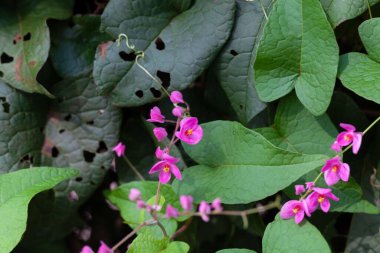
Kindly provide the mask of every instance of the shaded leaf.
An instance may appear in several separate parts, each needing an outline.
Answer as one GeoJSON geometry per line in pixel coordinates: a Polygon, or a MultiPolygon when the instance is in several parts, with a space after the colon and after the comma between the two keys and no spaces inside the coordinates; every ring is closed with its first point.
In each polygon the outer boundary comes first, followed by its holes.
{"type": "Polygon", "coordinates": [[[138,253],[142,252],[157,253],[164,252],[164,250],[168,247],[169,243],[169,238],[166,238],[158,239],[148,234],[144,233],[138,235],[136,239],[135,238],[129,247],[127,252],[130,253],[138,253]]]}
{"type": "Polygon", "coordinates": [[[215,253],[255,253],[255,251],[246,249],[222,249],[224,250],[220,250],[215,253]]]}
{"type": "Polygon", "coordinates": [[[367,20],[360,25],[358,31],[359,29],[359,34],[361,39],[370,58],[374,60],[375,61],[380,62],[380,46],[378,42],[380,39],[380,18],[373,18],[375,19],[371,19],[367,20]]]}

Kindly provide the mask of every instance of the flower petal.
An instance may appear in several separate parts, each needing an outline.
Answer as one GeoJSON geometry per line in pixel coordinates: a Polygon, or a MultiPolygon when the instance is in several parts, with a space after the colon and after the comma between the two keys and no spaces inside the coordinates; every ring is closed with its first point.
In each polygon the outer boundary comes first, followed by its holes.
{"type": "Polygon", "coordinates": [[[351,132],[341,132],[337,137],[337,141],[340,146],[346,146],[350,144],[351,144],[351,143],[353,139],[353,133],[351,132]],[[346,137],[351,137],[347,139],[346,137]]]}
{"type": "Polygon", "coordinates": [[[160,161],[158,162],[152,166],[152,167],[149,172],[149,174],[152,174],[161,170],[162,170],[163,166],[164,168],[165,163],[164,161],[160,161]]]}
{"type": "Polygon", "coordinates": [[[353,140],[353,147],[352,145],[353,153],[356,154],[357,154],[360,148],[362,141],[362,133],[354,133],[353,140]]]}
{"type": "Polygon", "coordinates": [[[329,211],[330,207],[330,202],[329,200],[325,198],[320,205],[323,212],[327,213],[329,211]]]}
{"type": "Polygon", "coordinates": [[[173,174],[178,180],[182,180],[182,176],[180,171],[176,165],[172,164],[170,164],[170,170],[173,174]]]}
{"type": "Polygon", "coordinates": [[[159,175],[159,179],[160,183],[165,184],[169,182],[171,178],[171,174],[172,173],[168,172],[161,171],[159,175]]]}
{"type": "Polygon", "coordinates": [[[343,163],[340,168],[339,171],[339,176],[343,181],[347,182],[349,180],[350,172],[350,168],[348,164],[347,163],[343,163]]]}
{"type": "Polygon", "coordinates": [[[294,207],[299,204],[299,201],[295,200],[289,200],[291,201],[286,202],[282,207],[280,211],[280,217],[283,219],[288,219],[294,216],[295,215],[293,211],[294,207]]]}
{"type": "Polygon", "coordinates": [[[298,224],[304,219],[304,213],[303,211],[299,211],[295,216],[295,223],[298,224]]]}
{"type": "Polygon", "coordinates": [[[336,172],[332,172],[331,170],[326,170],[328,171],[324,172],[324,178],[327,185],[330,186],[336,184],[339,180],[340,179],[336,172]]]}
{"type": "Polygon", "coordinates": [[[340,127],[346,130],[347,131],[349,131],[354,132],[356,129],[353,125],[345,123],[340,123],[340,127]]]}

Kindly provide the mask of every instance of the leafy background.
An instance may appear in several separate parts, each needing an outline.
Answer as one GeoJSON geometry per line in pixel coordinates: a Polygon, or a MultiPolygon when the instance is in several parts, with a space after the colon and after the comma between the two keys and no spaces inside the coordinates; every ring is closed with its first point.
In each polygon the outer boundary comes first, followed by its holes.
{"type": "MultiPolygon", "coordinates": [[[[204,140],[197,146],[180,145],[174,151],[181,160],[181,168],[185,169],[183,182],[175,181],[164,189],[165,202],[178,206],[178,194],[192,194],[197,202],[221,196],[227,209],[242,210],[272,201],[278,194],[285,200],[293,197],[293,185],[313,178],[325,159],[333,155],[329,147],[339,130],[339,122],[352,123],[361,131],[380,114],[380,48],[378,44],[380,33],[380,6],[377,0],[252,0],[138,0],[75,0],[4,0],[0,9],[0,171],[2,175],[34,166],[72,167],[79,170],[72,178],[34,197],[29,206],[26,231],[14,252],[78,252],[85,243],[97,248],[100,239],[110,245],[115,244],[129,231],[139,223],[135,208],[127,199],[128,189],[138,187],[148,199],[154,195],[155,182],[140,182],[122,160],[115,159],[111,149],[120,140],[127,144],[126,154],[147,180],[157,180],[147,173],[155,160],[154,151],[157,144],[151,133],[152,125],[144,122],[152,105],[158,105],[166,115],[170,115],[170,103],[158,84],[148,77],[135,63],[137,51],[144,50],[144,58],[138,61],[169,90],[182,90],[194,116],[198,117],[205,131],[204,140]],[[136,47],[135,51],[115,41],[120,33],[125,33],[136,47]],[[70,201],[68,197],[73,190],[79,195],[79,201],[70,201]],[[108,189],[113,181],[123,185],[112,191],[108,189]],[[368,4],[372,5],[371,12],[374,18],[369,19],[368,4]]],[[[337,184],[333,190],[341,199],[328,214],[317,213],[301,226],[276,218],[276,209],[249,217],[249,226],[244,228],[240,217],[214,217],[208,225],[195,218],[187,231],[174,242],[163,240],[156,229],[141,230],[128,252],[306,252],[379,252],[379,174],[373,174],[379,163],[380,126],[366,135],[359,155],[344,154],[345,161],[351,164],[352,177],[348,184],[337,184]]],[[[164,225],[171,234],[183,221],[167,221],[164,225]]],[[[24,206],[34,194],[70,177],[62,175],[60,179],[31,193],[24,206]]]]}

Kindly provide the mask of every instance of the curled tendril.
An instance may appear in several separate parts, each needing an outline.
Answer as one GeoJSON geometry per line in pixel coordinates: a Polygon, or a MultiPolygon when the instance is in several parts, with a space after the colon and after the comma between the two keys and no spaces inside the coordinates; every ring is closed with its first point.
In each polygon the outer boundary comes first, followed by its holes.
{"type": "Polygon", "coordinates": [[[130,49],[134,51],[135,47],[135,45],[131,44],[129,44],[129,39],[127,35],[122,33],[123,34],[119,34],[117,41],[117,45],[119,48],[122,39],[125,38],[126,44],[126,46],[130,49]]]}

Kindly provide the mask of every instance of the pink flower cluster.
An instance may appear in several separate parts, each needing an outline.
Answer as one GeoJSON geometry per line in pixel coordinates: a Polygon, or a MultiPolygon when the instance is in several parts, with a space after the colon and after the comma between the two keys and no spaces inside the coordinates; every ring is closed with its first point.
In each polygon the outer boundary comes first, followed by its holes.
{"type": "Polygon", "coordinates": [[[144,209],[149,212],[154,211],[159,211],[161,210],[161,206],[159,205],[150,205],[141,199],[141,193],[138,189],[134,188],[133,187],[130,191],[129,195],[128,197],[130,201],[135,202],[136,202],[138,210],[139,209],[144,209]]]}
{"type": "MultiPolygon", "coordinates": [[[[169,182],[172,174],[180,181],[182,177],[180,170],[176,165],[180,160],[170,155],[170,148],[179,140],[180,140],[190,145],[195,145],[202,139],[203,131],[201,127],[198,123],[198,119],[195,117],[190,117],[189,114],[190,109],[187,103],[183,99],[181,92],[177,91],[173,91],[170,96],[170,99],[174,106],[172,113],[177,119],[176,121],[176,125],[170,144],[166,146],[163,150],[159,147],[156,150],[156,156],[159,161],[155,164],[153,166],[148,174],[159,173],[159,179],[160,183],[165,184],[169,182]],[[180,104],[187,105],[183,108],[180,104]]],[[[160,109],[156,106],[150,110],[150,117],[147,121],[155,123],[173,122],[170,120],[166,120],[166,116],[162,115],[160,109]]],[[[169,135],[164,127],[154,127],[153,132],[158,141],[161,142],[169,135]]]]}
{"type": "MultiPolygon", "coordinates": [[[[280,217],[284,219],[289,219],[294,217],[295,223],[299,224],[304,218],[305,214],[310,217],[313,212],[317,210],[319,206],[323,212],[327,213],[330,208],[330,200],[335,201],[339,201],[339,198],[333,194],[331,188],[319,188],[314,186],[318,178],[313,182],[306,182],[306,190],[304,185],[295,185],[295,191],[296,195],[301,195],[300,200],[291,200],[285,203],[281,209],[280,213],[280,217]]],[[[337,183],[341,180],[345,182],[349,181],[350,172],[350,168],[348,164],[341,161],[341,157],[338,155],[328,160],[327,160],[321,170],[324,176],[325,181],[328,186],[331,186],[337,183]]],[[[360,147],[363,133],[359,132],[355,132],[355,127],[349,124],[342,123],[339,125],[347,131],[340,132],[330,149],[341,153],[342,147],[352,144],[353,152],[356,155],[360,147]]]]}

